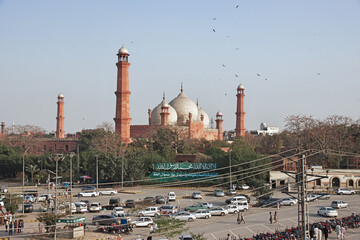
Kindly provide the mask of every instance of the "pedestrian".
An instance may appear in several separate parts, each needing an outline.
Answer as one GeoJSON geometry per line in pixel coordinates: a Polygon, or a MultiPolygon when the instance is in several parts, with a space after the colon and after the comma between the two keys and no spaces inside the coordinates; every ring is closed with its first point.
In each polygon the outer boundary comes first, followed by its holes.
{"type": "Polygon", "coordinates": [[[5,229],[7,233],[8,230],[9,222],[7,218],[5,218],[4,221],[5,229]]]}
{"type": "Polygon", "coordinates": [[[154,223],[154,233],[156,231],[158,226],[156,225],[158,224],[154,223]]]}
{"type": "Polygon", "coordinates": [[[318,240],[321,240],[322,238],[322,230],[323,230],[321,225],[319,225],[318,230],[319,228],[318,233],[318,240]]]}
{"type": "Polygon", "coordinates": [[[327,226],[326,225],[323,229],[323,233],[325,238],[325,240],[328,240],[328,237],[329,231],[327,226]]]}
{"type": "Polygon", "coordinates": [[[18,228],[18,220],[15,220],[14,225],[14,232],[16,235],[18,228]]]}
{"type": "Polygon", "coordinates": [[[40,222],[39,221],[38,226],[39,233],[42,233],[42,223],[40,222]]]}
{"type": "Polygon", "coordinates": [[[270,216],[269,220],[271,225],[272,223],[273,219],[272,221],[273,217],[272,219],[272,214],[273,213],[269,212],[270,216]]]}
{"type": "Polygon", "coordinates": [[[314,238],[315,232],[314,234],[314,229],[312,226],[310,229],[310,239],[313,240],[314,238]]]}
{"type": "Polygon", "coordinates": [[[341,228],[339,224],[337,224],[335,228],[335,230],[337,234],[337,239],[340,239],[341,232],[341,228]]]}
{"type": "Polygon", "coordinates": [[[13,224],[11,221],[9,224],[9,235],[13,235],[13,224]]]}
{"type": "Polygon", "coordinates": [[[239,224],[241,224],[241,222],[244,222],[244,225],[246,223],[243,216],[243,214],[241,211],[240,216],[240,220],[239,224]]]}
{"type": "Polygon", "coordinates": [[[150,234],[154,233],[153,232],[153,227],[154,226],[150,225],[150,234]]]}
{"type": "Polygon", "coordinates": [[[24,225],[24,223],[23,219],[20,219],[18,225],[18,233],[21,233],[24,225]]]}
{"type": "Polygon", "coordinates": [[[314,239],[318,240],[316,239],[318,239],[319,231],[318,227],[316,226],[315,225],[314,232],[314,239]]]}
{"type": "Polygon", "coordinates": [[[346,231],[344,226],[343,224],[340,230],[341,235],[340,233],[340,239],[342,240],[346,238],[346,231]]]}
{"type": "Polygon", "coordinates": [[[227,234],[227,236],[226,240],[232,240],[231,236],[229,235],[231,234],[227,234]]]}
{"type": "Polygon", "coordinates": [[[277,216],[277,211],[275,211],[274,214],[274,222],[277,223],[278,215],[277,216]]]}

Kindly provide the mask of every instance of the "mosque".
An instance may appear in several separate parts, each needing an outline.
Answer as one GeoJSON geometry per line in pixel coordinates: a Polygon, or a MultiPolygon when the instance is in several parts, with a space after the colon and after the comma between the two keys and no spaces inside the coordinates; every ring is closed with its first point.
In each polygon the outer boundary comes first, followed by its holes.
{"type": "MultiPolygon", "coordinates": [[[[152,110],[148,108],[148,124],[144,125],[131,125],[129,102],[130,93],[129,88],[129,68],[130,64],[128,60],[130,55],[127,49],[123,45],[118,52],[117,73],[117,91],[115,92],[116,98],[115,131],[121,138],[123,142],[127,143],[131,142],[131,139],[142,137],[147,138],[151,137],[160,127],[168,127],[182,131],[182,138],[214,140],[223,140],[223,116],[221,112],[217,112],[215,120],[216,122],[216,128],[211,128],[209,116],[200,106],[185,95],[182,84],[179,95],[168,103],[164,95],[162,101],[152,110]]],[[[240,84],[237,90],[238,104],[236,115],[237,116],[236,133],[241,136],[245,136],[244,115],[244,87],[240,84]]]]}

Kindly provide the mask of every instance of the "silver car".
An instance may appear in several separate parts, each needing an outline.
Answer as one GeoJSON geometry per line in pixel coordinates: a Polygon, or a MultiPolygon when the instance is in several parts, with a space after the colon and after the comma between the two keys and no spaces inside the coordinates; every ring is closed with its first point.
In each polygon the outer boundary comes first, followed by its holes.
{"type": "Polygon", "coordinates": [[[219,216],[223,216],[229,213],[228,212],[226,209],[225,209],[221,207],[213,207],[209,209],[210,212],[212,216],[216,215],[219,216]]]}
{"type": "Polygon", "coordinates": [[[197,210],[194,214],[196,217],[197,218],[203,218],[207,219],[211,217],[211,214],[209,210],[205,209],[201,209],[197,210]]]}
{"type": "Polygon", "coordinates": [[[189,212],[183,211],[177,213],[172,216],[173,218],[178,219],[184,221],[188,221],[190,222],[196,219],[196,216],[193,214],[189,212]]]}
{"type": "Polygon", "coordinates": [[[214,192],[214,196],[218,197],[222,197],[226,195],[225,194],[224,191],[220,189],[216,189],[214,192]]]}

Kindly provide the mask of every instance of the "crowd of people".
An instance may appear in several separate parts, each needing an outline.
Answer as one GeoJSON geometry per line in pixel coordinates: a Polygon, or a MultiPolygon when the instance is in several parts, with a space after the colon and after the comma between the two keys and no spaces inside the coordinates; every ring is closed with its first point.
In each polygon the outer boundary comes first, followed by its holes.
{"type": "Polygon", "coordinates": [[[9,233],[9,235],[13,235],[14,234],[23,232],[24,226],[24,220],[22,219],[17,220],[12,214],[8,213],[7,212],[4,216],[4,219],[5,231],[9,233]]]}

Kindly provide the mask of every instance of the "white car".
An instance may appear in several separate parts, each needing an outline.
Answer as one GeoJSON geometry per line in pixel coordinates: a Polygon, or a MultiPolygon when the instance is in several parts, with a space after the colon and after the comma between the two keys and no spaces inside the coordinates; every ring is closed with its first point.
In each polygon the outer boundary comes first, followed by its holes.
{"type": "Polygon", "coordinates": [[[338,188],[337,190],[337,194],[340,195],[355,195],[355,191],[353,190],[348,189],[344,188],[338,188]]]}
{"type": "Polygon", "coordinates": [[[111,216],[112,215],[119,218],[126,218],[128,222],[131,222],[131,219],[129,213],[117,213],[111,212],[111,216]]]}
{"type": "Polygon", "coordinates": [[[83,191],[85,192],[80,192],[79,195],[81,197],[94,197],[99,196],[99,193],[95,191],[83,191]]]}
{"type": "Polygon", "coordinates": [[[214,196],[218,197],[222,197],[226,195],[225,194],[223,190],[221,189],[216,189],[214,192],[214,196]]]}
{"type": "Polygon", "coordinates": [[[85,202],[76,202],[74,203],[76,207],[76,213],[84,213],[88,212],[87,205],[85,202]]]}
{"type": "Polygon", "coordinates": [[[226,195],[236,195],[237,194],[236,190],[232,189],[228,189],[226,193],[226,195]]]}
{"type": "Polygon", "coordinates": [[[125,211],[123,207],[114,207],[112,211],[111,215],[122,213],[125,213],[125,211]]]}
{"type": "Polygon", "coordinates": [[[42,194],[44,195],[40,195],[38,198],[39,203],[40,202],[45,201],[48,199],[55,198],[55,196],[51,194],[42,194]]]}
{"type": "Polygon", "coordinates": [[[337,217],[338,215],[338,213],[334,208],[330,207],[321,207],[318,211],[318,215],[329,217],[337,217]]]}
{"type": "Polygon", "coordinates": [[[117,190],[115,190],[111,188],[107,188],[103,190],[99,190],[99,195],[113,195],[118,193],[117,190]]]}
{"type": "Polygon", "coordinates": [[[92,202],[89,209],[90,212],[100,212],[102,209],[102,207],[100,203],[98,202],[92,202]]]}
{"type": "Polygon", "coordinates": [[[151,217],[141,217],[136,220],[131,222],[132,226],[137,227],[148,227],[154,223],[151,217]]]}
{"type": "Polygon", "coordinates": [[[195,192],[192,194],[192,198],[195,199],[202,199],[202,196],[200,192],[195,192]]]}
{"type": "Polygon", "coordinates": [[[138,215],[142,217],[143,216],[150,216],[155,217],[160,216],[160,210],[156,207],[149,207],[144,210],[139,211],[138,214],[138,215]]]}
{"type": "Polygon", "coordinates": [[[225,209],[221,207],[213,207],[209,209],[210,212],[212,216],[216,215],[219,216],[223,216],[229,213],[228,212],[226,209],[225,209]]]}
{"type": "Polygon", "coordinates": [[[238,206],[233,204],[229,205],[228,205],[224,208],[228,211],[229,215],[231,213],[235,213],[235,214],[239,212],[240,212],[240,210],[238,206]]]}
{"type": "Polygon", "coordinates": [[[172,216],[173,218],[178,219],[184,221],[188,221],[190,222],[196,219],[196,216],[193,214],[189,212],[183,211],[177,213],[172,216]]]}
{"type": "Polygon", "coordinates": [[[242,184],[241,187],[241,189],[246,190],[247,190],[251,187],[245,184],[242,184]]]}
{"type": "Polygon", "coordinates": [[[204,202],[199,202],[198,205],[207,206],[205,207],[209,208],[213,207],[213,204],[212,203],[204,202]]]}
{"type": "Polygon", "coordinates": [[[246,201],[247,203],[247,198],[244,196],[234,196],[234,197],[230,199],[226,199],[225,202],[225,203],[230,204],[236,204],[240,202],[246,201]]]}
{"type": "Polygon", "coordinates": [[[310,202],[315,201],[319,198],[319,196],[314,194],[308,194],[306,200],[306,201],[310,202]]]}
{"type": "Polygon", "coordinates": [[[207,219],[211,217],[211,214],[209,210],[205,209],[201,209],[197,210],[194,214],[196,218],[203,218],[207,219]]]}
{"type": "Polygon", "coordinates": [[[338,209],[342,208],[346,208],[348,207],[348,203],[346,202],[344,202],[340,200],[335,200],[337,201],[333,201],[331,204],[331,207],[336,208],[340,208],[338,209]]]}
{"type": "Polygon", "coordinates": [[[176,196],[175,192],[169,192],[168,195],[168,200],[171,201],[175,201],[176,200],[176,196]]]}
{"type": "Polygon", "coordinates": [[[297,204],[298,200],[297,202],[297,199],[290,197],[289,198],[285,198],[281,200],[280,204],[286,206],[291,206],[297,204]]]}
{"type": "Polygon", "coordinates": [[[35,202],[35,198],[31,195],[26,195],[24,198],[24,202],[34,203],[35,202]]]}

